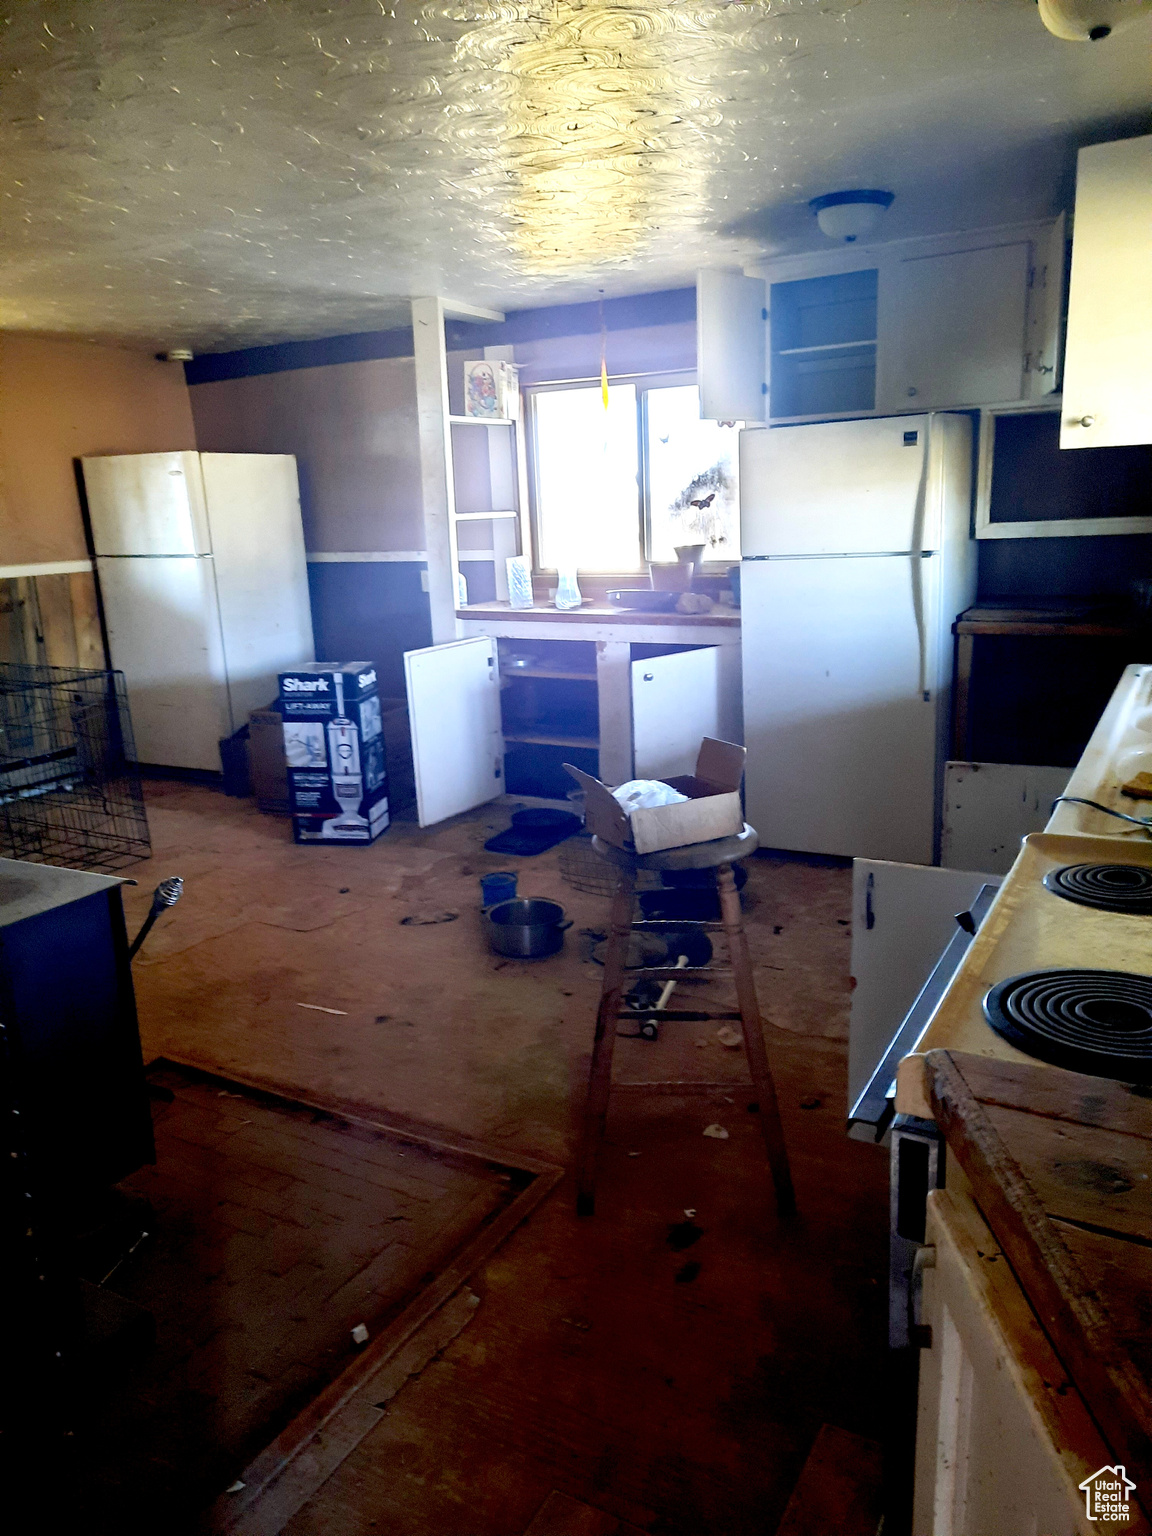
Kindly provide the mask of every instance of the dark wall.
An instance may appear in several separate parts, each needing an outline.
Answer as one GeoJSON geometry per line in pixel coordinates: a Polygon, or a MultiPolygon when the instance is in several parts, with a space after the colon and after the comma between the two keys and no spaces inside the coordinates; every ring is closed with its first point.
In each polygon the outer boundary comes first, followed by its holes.
{"type": "Polygon", "coordinates": [[[387,697],[405,697],[403,652],[432,644],[428,599],[421,586],[422,565],[414,562],[312,563],[308,566],[316,650],[319,660],[370,661],[376,666],[381,694],[387,697]]]}
{"type": "Polygon", "coordinates": [[[1012,540],[985,539],[978,544],[978,598],[983,601],[1037,597],[1126,596],[1135,577],[1152,575],[1152,535],[1120,535],[1103,537],[1069,538],[1060,537],[1012,540]]]}

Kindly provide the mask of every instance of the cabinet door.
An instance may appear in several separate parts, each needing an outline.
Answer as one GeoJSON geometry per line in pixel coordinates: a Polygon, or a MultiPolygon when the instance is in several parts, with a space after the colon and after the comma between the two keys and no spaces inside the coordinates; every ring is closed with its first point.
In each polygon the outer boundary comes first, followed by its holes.
{"type": "Polygon", "coordinates": [[[1028,323],[1027,387],[1028,398],[1038,399],[1057,391],[1060,381],[1060,362],[1066,258],[1066,218],[1063,212],[1054,223],[1047,239],[1038,245],[1035,252],[1030,293],[1028,323]]]}
{"type": "Polygon", "coordinates": [[[700,271],[697,276],[697,375],[700,393],[700,414],[703,419],[722,421],[765,421],[767,408],[764,306],[767,292],[763,280],[725,271],[700,271]]]}
{"type": "Polygon", "coordinates": [[[886,385],[880,409],[905,410],[1008,402],[1022,398],[1030,243],[1020,242],[901,261],[898,272],[892,360],[884,370],[886,385]]]}
{"type": "Polygon", "coordinates": [[[423,828],[492,800],[503,792],[503,742],[500,720],[500,698],[496,640],[485,635],[405,653],[405,670],[419,821],[423,828]]]}
{"type": "Polygon", "coordinates": [[[1079,154],[1063,391],[1062,449],[1152,443],[1152,374],[1148,363],[1152,335],[1152,135],[1083,149],[1079,154]]]}
{"type": "Polygon", "coordinates": [[[849,1037],[849,1110],[883,1059],[889,1044],[957,929],[954,915],[968,910],[984,884],[999,884],[995,876],[922,865],[860,859],[853,862],[851,945],[852,992],[849,1037]]]}
{"type": "Polygon", "coordinates": [[[635,778],[658,778],[694,772],[701,741],[705,736],[718,737],[720,729],[720,678],[717,647],[703,648],[632,662],[632,694],[634,770],[635,778]]]}
{"type": "Polygon", "coordinates": [[[931,1331],[920,1359],[912,1536],[988,1536],[992,1533],[1050,1533],[1054,1536],[1084,1536],[1107,1527],[1089,1520],[1079,1483],[1114,1460],[1050,1345],[988,1227],[967,1199],[936,1189],[928,1197],[927,1241],[934,1263],[924,1269],[922,1318],[931,1331]]]}

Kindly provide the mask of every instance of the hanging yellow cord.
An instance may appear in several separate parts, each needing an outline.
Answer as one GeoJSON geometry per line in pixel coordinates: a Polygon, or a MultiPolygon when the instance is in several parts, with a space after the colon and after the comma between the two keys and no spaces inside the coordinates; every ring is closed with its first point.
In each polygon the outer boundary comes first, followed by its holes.
{"type": "Polygon", "coordinates": [[[604,315],[603,290],[600,290],[599,309],[601,350],[601,365],[600,378],[602,399],[604,408],[607,412],[609,406],[609,388],[606,361],[606,324],[604,315]]]}

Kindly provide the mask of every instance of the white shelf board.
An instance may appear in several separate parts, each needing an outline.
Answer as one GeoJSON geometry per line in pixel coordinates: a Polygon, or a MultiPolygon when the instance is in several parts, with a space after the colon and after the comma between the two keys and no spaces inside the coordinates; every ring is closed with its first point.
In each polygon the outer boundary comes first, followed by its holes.
{"type": "Polygon", "coordinates": [[[515,425],[514,419],[508,418],[478,417],[455,415],[449,415],[448,420],[451,425],[499,426],[511,426],[515,425]]]}

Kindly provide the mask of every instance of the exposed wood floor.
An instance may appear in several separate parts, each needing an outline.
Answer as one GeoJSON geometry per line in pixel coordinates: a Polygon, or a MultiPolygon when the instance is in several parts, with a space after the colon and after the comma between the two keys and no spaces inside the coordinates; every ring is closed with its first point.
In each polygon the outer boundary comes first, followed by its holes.
{"type": "MultiPolygon", "coordinates": [[[[732,1086],[702,1093],[615,1092],[596,1218],[578,1223],[566,1181],[470,1282],[482,1300],[472,1324],[393,1399],[382,1420],[286,1529],[294,1534],[384,1532],[400,1536],[522,1536],[554,1490],[612,1519],[657,1533],[773,1533],[822,1424],[875,1437],[884,1332],[886,1154],[844,1138],[849,871],[823,862],[767,855],[751,861],[747,920],[802,1213],[794,1228],[777,1226],[761,1144],[740,1083],[742,1053],[719,1045],[710,1026],[679,1026],[658,1043],[620,1041],[616,1080],[689,1079],[732,1086]],[[702,1137],[709,1121],[726,1125],[728,1141],[702,1137]]],[[[150,882],[170,873],[186,876],[186,900],[159,924],[136,965],[145,1056],[165,1055],[271,1084],[319,1102],[376,1108],[562,1162],[570,1159],[588,1061],[599,976],[578,930],[604,926],[607,901],[572,890],[558,877],[556,852],[528,861],[485,855],[482,840],[508,819],[497,806],[426,832],[401,824],[369,850],[293,848],[286,824],[208,790],[156,784],[149,793],[156,856],[129,893],[130,923],[146,909],[150,882]],[[510,866],[519,870],[522,893],[559,898],[576,921],[564,954],[538,963],[502,962],[485,948],[477,914],[479,873],[510,866]],[[451,923],[402,926],[401,918],[457,912],[451,923]]]]}
{"type": "Polygon", "coordinates": [[[215,1078],[162,1064],[149,1072],[158,1159],[121,1185],[138,1226],[108,1253],[89,1245],[85,1277],[98,1285],[115,1262],[109,1288],[154,1317],[156,1340],[125,1372],[102,1371],[91,1385],[91,1409],[80,1437],[84,1459],[84,1529],[89,1532],[153,1531],[156,1509],[168,1510],[167,1529],[183,1529],[357,1353],[350,1330],[361,1323],[377,1333],[485,1220],[510,1202],[510,1177],[476,1159],[463,1159],[215,1078]]]}

